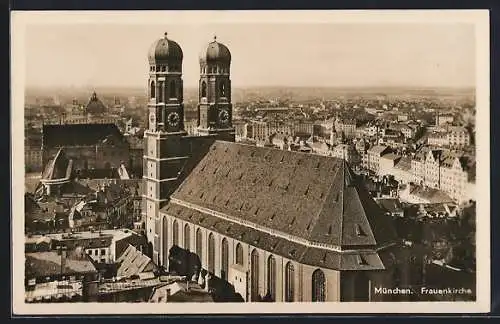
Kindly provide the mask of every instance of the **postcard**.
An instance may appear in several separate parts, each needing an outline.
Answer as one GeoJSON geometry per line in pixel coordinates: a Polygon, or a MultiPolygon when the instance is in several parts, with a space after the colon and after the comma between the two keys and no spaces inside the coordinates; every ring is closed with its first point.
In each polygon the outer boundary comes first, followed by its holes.
{"type": "Polygon", "coordinates": [[[12,237],[13,314],[20,315],[111,314],[332,313],[402,313],[488,312],[490,307],[489,142],[489,22],[488,10],[333,11],[208,11],[12,12],[12,237]]]}

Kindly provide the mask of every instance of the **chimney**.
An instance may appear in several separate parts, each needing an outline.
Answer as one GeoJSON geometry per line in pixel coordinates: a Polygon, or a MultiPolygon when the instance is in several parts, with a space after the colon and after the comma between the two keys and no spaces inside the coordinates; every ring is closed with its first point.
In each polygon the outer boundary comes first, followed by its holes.
{"type": "Polygon", "coordinates": [[[166,288],[168,289],[165,289],[165,299],[166,303],[168,301],[171,294],[171,292],[170,288],[166,288]]]}
{"type": "Polygon", "coordinates": [[[59,247],[61,250],[61,267],[60,271],[61,277],[64,273],[66,261],[66,246],[61,246],[59,247]]]}

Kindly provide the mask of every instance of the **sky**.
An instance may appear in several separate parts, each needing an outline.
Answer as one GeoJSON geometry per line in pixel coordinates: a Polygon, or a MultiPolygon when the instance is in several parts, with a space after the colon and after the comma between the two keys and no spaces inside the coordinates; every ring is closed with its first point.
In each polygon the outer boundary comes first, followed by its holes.
{"type": "Polygon", "coordinates": [[[233,87],[273,86],[338,87],[400,86],[405,87],[471,87],[475,85],[475,30],[472,24],[402,23],[375,24],[371,23],[302,23],[292,24],[288,23],[194,24],[172,25],[167,24],[141,25],[93,24],[46,25],[31,25],[26,28],[25,49],[26,53],[25,76],[27,86],[64,87],[146,87],[148,71],[147,53],[152,43],[167,32],[169,38],[179,43],[184,52],[183,75],[185,87],[194,87],[198,84],[199,71],[198,58],[201,51],[216,35],[218,41],[225,44],[232,53],[231,77],[233,87]]]}

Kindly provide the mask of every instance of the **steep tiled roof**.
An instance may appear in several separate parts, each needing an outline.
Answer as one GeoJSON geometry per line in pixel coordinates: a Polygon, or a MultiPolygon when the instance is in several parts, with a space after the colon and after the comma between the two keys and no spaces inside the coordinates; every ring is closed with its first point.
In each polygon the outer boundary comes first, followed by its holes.
{"type": "Polygon", "coordinates": [[[58,124],[54,125],[43,125],[43,145],[46,147],[73,146],[78,145],[94,145],[110,136],[110,135],[124,141],[123,136],[118,128],[115,124],[67,124],[61,125],[58,124]]]}
{"type": "Polygon", "coordinates": [[[156,267],[149,257],[145,255],[141,252],[137,250],[133,245],[129,245],[123,253],[116,261],[120,264],[117,272],[117,276],[124,277],[129,277],[133,275],[137,275],[145,270],[152,271],[156,269],[156,267]]]}
{"type": "MultiPolygon", "coordinates": [[[[212,145],[209,151],[172,196],[172,198],[212,210],[274,230],[319,243],[341,246],[380,245],[394,238],[393,228],[378,206],[362,186],[358,185],[354,175],[346,163],[340,159],[326,157],[218,141],[212,145]]],[[[164,211],[173,206],[173,201],[164,211]]]]}

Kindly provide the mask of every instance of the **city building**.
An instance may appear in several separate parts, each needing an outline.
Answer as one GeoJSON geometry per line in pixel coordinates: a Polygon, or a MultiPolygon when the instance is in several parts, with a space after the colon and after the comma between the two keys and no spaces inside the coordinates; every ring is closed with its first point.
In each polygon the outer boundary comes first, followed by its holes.
{"type": "Polygon", "coordinates": [[[115,124],[68,124],[64,125],[43,125],[43,141],[42,145],[43,163],[43,168],[45,169],[50,159],[58,153],[60,149],[64,149],[65,155],[72,160],[72,165],[75,170],[102,169],[117,169],[123,164],[128,166],[130,155],[130,146],[127,140],[119,130],[115,124]]]}
{"type": "Polygon", "coordinates": [[[379,173],[380,165],[380,161],[382,156],[390,152],[390,147],[383,145],[376,145],[368,149],[367,153],[365,156],[365,162],[366,168],[376,173],[377,174],[379,173]]]}
{"type": "Polygon", "coordinates": [[[431,146],[442,147],[448,146],[448,142],[449,144],[447,133],[443,132],[435,131],[437,132],[431,132],[431,133],[427,135],[427,145],[431,146]]]}
{"type": "Polygon", "coordinates": [[[443,114],[437,113],[436,118],[436,126],[440,126],[453,123],[454,119],[453,115],[451,114],[443,114]]]}
{"type": "Polygon", "coordinates": [[[32,172],[41,171],[42,169],[42,155],[43,157],[41,146],[26,146],[25,144],[24,150],[25,164],[25,168],[27,172],[32,172]]]}
{"type": "Polygon", "coordinates": [[[360,165],[361,161],[361,156],[357,151],[353,144],[339,144],[333,148],[332,156],[337,158],[346,160],[350,166],[356,166],[360,165]]]}
{"type": "Polygon", "coordinates": [[[335,130],[338,132],[342,132],[346,138],[351,138],[356,137],[357,120],[353,119],[337,119],[335,123],[335,130]]]}
{"type": "Polygon", "coordinates": [[[401,156],[394,153],[389,153],[382,155],[379,160],[379,164],[378,175],[382,176],[387,175],[393,175],[394,173],[394,167],[397,165],[401,158],[401,156]]]}
{"type": "Polygon", "coordinates": [[[61,245],[68,251],[73,251],[79,247],[83,252],[87,254],[94,263],[104,263],[108,264],[117,262],[117,260],[128,247],[130,244],[136,247],[140,250],[146,251],[147,244],[144,238],[140,235],[131,230],[125,229],[117,229],[115,230],[89,231],[83,232],[57,233],[51,233],[43,235],[29,235],[25,237],[25,251],[28,253],[35,253],[40,251],[40,244],[42,244],[42,250],[46,250],[48,245],[48,251],[56,251],[61,245]]]}
{"type": "Polygon", "coordinates": [[[68,302],[73,302],[82,301],[87,302],[96,300],[97,290],[98,271],[88,255],[87,256],[82,249],[78,248],[76,249],[67,251],[63,249],[56,251],[33,252],[25,254],[25,300],[27,303],[68,302]]]}
{"type": "Polygon", "coordinates": [[[447,145],[454,148],[459,148],[464,147],[470,145],[470,136],[469,132],[466,128],[462,127],[457,127],[453,126],[448,128],[448,130],[446,134],[447,140],[447,145]]]}

